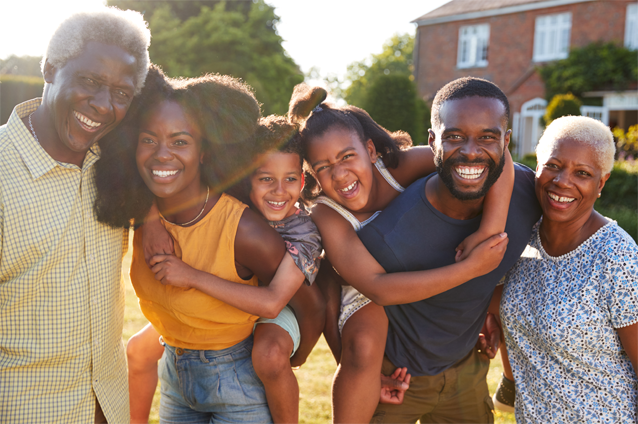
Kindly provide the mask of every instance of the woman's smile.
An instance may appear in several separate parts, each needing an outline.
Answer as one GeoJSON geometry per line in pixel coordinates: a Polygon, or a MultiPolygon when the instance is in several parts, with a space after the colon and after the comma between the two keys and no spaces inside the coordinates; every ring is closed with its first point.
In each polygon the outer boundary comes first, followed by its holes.
{"type": "Polygon", "coordinates": [[[596,153],[590,149],[583,149],[579,142],[568,137],[559,141],[553,149],[545,163],[539,163],[536,175],[536,189],[538,198],[544,211],[544,220],[570,221],[588,218],[595,202],[604,185],[603,173],[598,169],[596,153]]]}
{"type": "Polygon", "coordinates": [[[176,195],[185,203],[190,194],[197,196],[200,192],[200,168],[202,157],[202,139],[199,126],[194,123],[179,104],[171,101],[164,101],[148,112],[142,121],[139,133],[136,157],[139,172],[150,190],[159,198],[168,199],[176,195]]]}

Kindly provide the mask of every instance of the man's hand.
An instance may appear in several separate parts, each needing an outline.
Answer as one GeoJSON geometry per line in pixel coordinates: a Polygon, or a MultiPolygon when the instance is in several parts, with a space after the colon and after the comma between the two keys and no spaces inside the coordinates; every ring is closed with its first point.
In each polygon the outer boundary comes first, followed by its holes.
{"type": "Polygon", "coordinates": [[[395,404],[397,405],[402,404],[406,390],[408,390],[411,377],[411,375],[407,373],[407,367],[397,368],[391,376],[386,376],[381,373],[381,390],[379,402],[387,404],[395,404]]]}
{"type": "Polygon", "coordinates": [[[492,313],[488,313],[476,345],[477,350],[481,353],[485,354],[489,359],[493,359],[496,355],[500,344],[500,338],[501,330],[495,317],[492,313]]]}
{"type": "Polygon", "coordinates": [[[151,258],[150,264],[151,266],[151,270],[155,275],[155,279],[160,281],[163,285],[171,285],[176,287],[189,288],[193,287],[193,282],[196,281],[198,271],[191,267],[175,256],[169,255],[156,255],[151,258]]]}

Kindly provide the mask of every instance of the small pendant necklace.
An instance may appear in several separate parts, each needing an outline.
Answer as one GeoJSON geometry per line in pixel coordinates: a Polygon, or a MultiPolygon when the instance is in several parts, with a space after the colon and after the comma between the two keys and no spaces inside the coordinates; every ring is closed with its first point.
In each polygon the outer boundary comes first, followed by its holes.
{"type": "Polygon", "coordinates": [[[198,215],[193,219],[185,223],[174,223],[169,221],[164,217],[160,214],[160,215],[164,221],[168,223],[173,225],[186,226],[196,221],[203,213],[206,207],[209,197],[209,187],[207,187],[207,193],[204,205],[198,215]]]}

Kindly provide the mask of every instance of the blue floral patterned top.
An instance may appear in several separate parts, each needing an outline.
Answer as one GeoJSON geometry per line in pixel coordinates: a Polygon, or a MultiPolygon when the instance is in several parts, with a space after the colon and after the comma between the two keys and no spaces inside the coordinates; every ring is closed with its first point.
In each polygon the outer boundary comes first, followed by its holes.
{"type": "Polygon", "coordinates": [[[535,227],[529,244],[516,265],[508,272],[500,308],[509,356],[516,383],[516,423],[637,423],[636,413],[638,386],[636,374],[615,330],[638,322],[638,247],[631,237],[614,222],[608,223],[573,251],[559,257],[549,256],[542,247],[538,233],[540,221],[535,227]]]}

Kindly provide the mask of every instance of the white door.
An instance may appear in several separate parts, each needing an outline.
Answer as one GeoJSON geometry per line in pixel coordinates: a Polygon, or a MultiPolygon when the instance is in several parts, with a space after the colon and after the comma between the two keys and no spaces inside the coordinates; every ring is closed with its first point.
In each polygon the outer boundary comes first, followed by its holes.
{"type": "Polygon", "coordinates": [[[523,104],[521,108],[518,130],[516,148],[516,156],[521,157],[530,153],[534,153],[535,149],[544,129],[541,124],[541,117],[545,114],[545,110],[547,105],[547,101],[541,98],[535,98],[523,104]]]}

